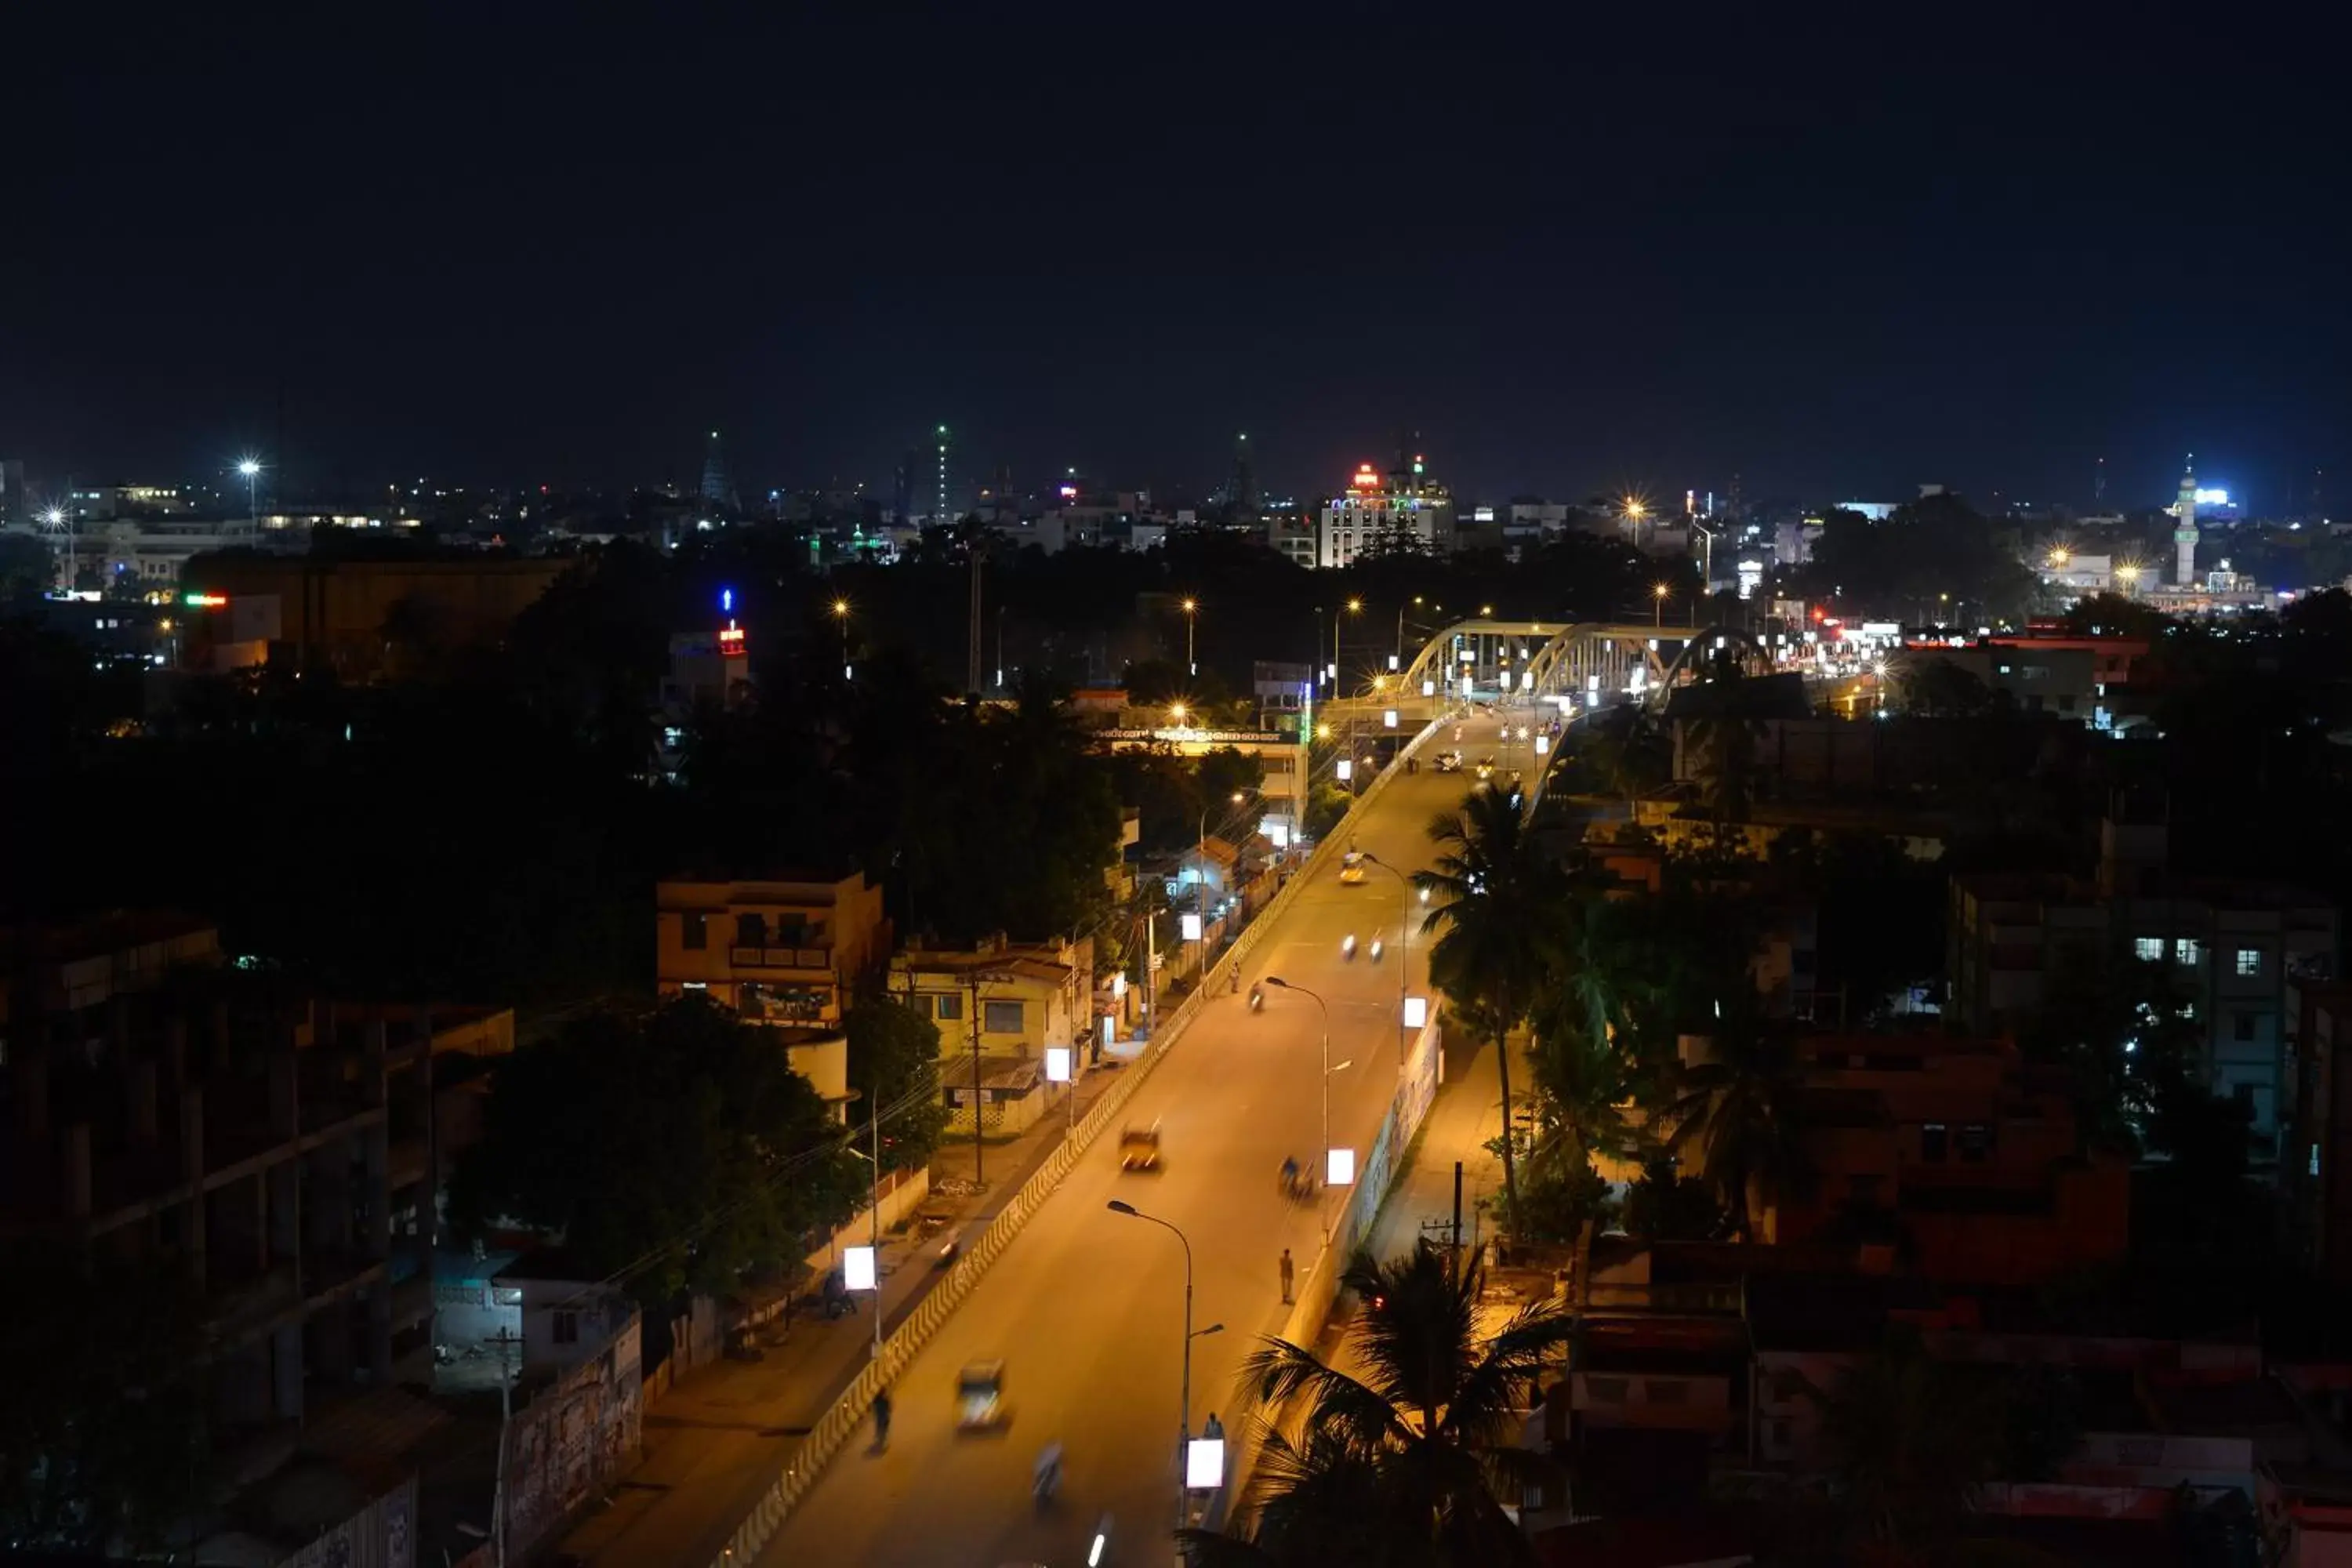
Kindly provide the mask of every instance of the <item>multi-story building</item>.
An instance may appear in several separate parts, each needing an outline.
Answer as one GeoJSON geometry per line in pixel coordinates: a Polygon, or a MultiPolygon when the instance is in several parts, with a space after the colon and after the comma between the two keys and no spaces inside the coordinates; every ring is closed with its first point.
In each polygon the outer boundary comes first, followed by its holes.
{"type": "MultiPolygon", "coordinates": [[[[412,637],[448,647],[494,640],[572,565],[561,558],[497,558],[361,561],[239,554],[211,557],[195,584],[209,621],[249,600],[274,605],[271,639],[299,664],[331,663],[350,677],[376,673],[386,658],[386,623],[402,621],[414,629],[412,637]]],[[[230,636],[206,629],[192,640],[200,649],[230,636]]]]}
{"type": "Polygon", "coordinates": [[[1773,1217],[1775,1240],[1791,1246],[1833,1237],[1887,1247],[1886,1267],[1902,1254],[1911,1273],[1939,1284],[2035,1285],[2084,1268],[2119,1261],[2128,1235],[2129,1166],[2122,1157],[2084,1150],[2064,1074],[2027,1066],[2009,1044],[1928,1036],[1809,1037],[1804,1146],[1812,1182],[1779,1198],[1773,1217]]]}
{"type": "Polygon", "coordinates": [[[215,932],[203,921],[151,914],[39,932],[0,970],[0,1037],[5,1121],[0,1138],[0,1238],[58,1242],[110,1265],[177,1268],[203,1296],[211,1373],[212,1429],[224,1450],[272,1440],[339,1395],[388,1385],[401,1362],[428,1366],[434,1312],[431,1263],[438,1192],[460,1138],[435,1089],[437,1056],[493,1056],[512,1048],[511,1014],[494,1010],[350,1007],[261,986],[224,965],[215,932]]]}
{"type": "Polygon", "coordinates": [[[1445,488],[1426,478],[1423,459],[1414,455],[1406,468],[1382,476],[1370,463],[1360,464],[1343,493],[1327,501],[1320,511],[1315,563],[1321,568],[1345,567],[1362,556],[1394,548],[1407,548],[1432,554],[1449,554],[1454,547],[1455,519],[1453,499],[1445,488]]]}
{"type": "Polygon", "coordinates": [[[2292,986],[2293,1059],[2297,1075],[2293,1127],[2280,1153],[2281,1184],[2289,1195],[2294,1233],[2305,1261],[2333,1287],[2352,1289],[2352,985],[2330,981],[2292,986]]]}
{"type": "Polygon", "coordinates": [[[957,1121],[970,1131],[975,1085],[980,1092],[982,1124],[986,1131],[1018,1131],[1034,1120],[1040,1110],[1045,1051],[1051,1047],[1074,1047],[1073,1071],[1079,1074],[1098,1053],[1100,1038],[1095,1009],[1093,939],[1039,944],[1013,944],[1000,935],[967,951],[909,949],[889,960],[888,991],[934,1022],[940,1033],[944,1093],[957,1121]]]}
{"type": "Polygon", "coordinates": [[[1312,568],[1317,564],[1318,522],[1294,508],[1267,510],[1263,519],[1268,546],[1276,553],[1302,567],[1312,568]]]}
{"type": "Polygon", "coordinates": [[[2039,1006],[2049,976],[2076,952],[2107,962],[2136,960],[2163,966],[2185,1013],[2203,1026],[2211,1089],[2247,1103],[2260,1159],[2275,1156],[2292,1080],[2286,1059],[2289,984],[2330,979],[2336,973],[2340,916],[2333,904],[2284,884],[2241,879],[2182,878],[2167,870],[2168,836],[2164,825],[2108,820],[2102,823],[2101,858],[2096,879],[2042,874],[1973,874],[1952,879],[1948,938],[1948,1010],[1964,1032],[1988,1036],[2011,1025],[2039,1006]]]}
{"type": "Polygon", "coordinates": [[[877,981],[893,940],[879,886],[854,873],[837,879],[786,876],[770,879],[722,881],[671,879],[656,887],[656,977],[661,995],[701,991],[750,1021],[776,1030],[797,1070],[845,1114],[847,1100],[846,1047],[842,1032],[846,1007],[860,989],[877,981]]]}

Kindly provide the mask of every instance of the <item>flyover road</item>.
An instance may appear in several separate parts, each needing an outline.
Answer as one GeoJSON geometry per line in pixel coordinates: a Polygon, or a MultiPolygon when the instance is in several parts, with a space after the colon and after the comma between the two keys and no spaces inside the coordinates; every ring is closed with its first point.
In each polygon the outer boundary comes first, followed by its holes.
{"type": "MultiPolygon", "coordinates": [[[[1128,1121],[1162,1123],[1162,1169],[1123,1175],[1115,1131],[1087,1153],[897,1383],[890,1445],[879,1454],[856,1442],[844,1451],[761,1557],[761,1563],[992,1568],[1006,1563],[1082,1565],[1097,1519],[1113,1519],[1112,1564],[1172,1562],[1183,1279],[1183,1251],[1167,1230],[1105,1209],[1117,1197],[1182,1228],[1194,1255],[1194,1324],[1226,1328],[1193,1342],[1192,1429],[1214,1410],[1237,1430],[1235,1381],[1241,1359],[1283,1322],[1277,1258],[1287,1247],[1302,1280],[1316,1252],[1324,1211],[1282,1198],[1277,1173],[1286,1155],[1309,1163],[1319,1136],[1320,1013],[1307,996],[1269,988],[1262,1012],[1247,1010],[1248,984],[1269,973],[1323,994],[1330,1011],[1333,1141],[1365,1152],[1393,1094],[1403,1035],[1398,1017],[1400,926],[1410,894],[1377,868],[1359,886],[1339,885],[1335,868],[1303,891],[1250,954],[1242,995],[1214,999],[1129,1103],[1128,1121]],[[957,1373],[966,1363],[1003,1359],[1008,1426],[1000,1436],[959,1436],[953,1416],[957,1373]],[[1050,1508],[1034,1507],[1029,1484],[1036,1454],[1051,1439],[1065,1445],[1063,1492],[1050,1508]],[[1342,960],[1342,938],[1358,936],[1358,957],[1342,960]],[[1375,936],[1388,948],[1378,965],[1368,958],[1375,936]]],[[[1381,859],[1410,874],[1429,862],[1428,821],[1459,803],[1469,776],[1440,774],[1426,761],[1417,774],[1400,777],[1345,832],[1381,859]]],[[[1472,721],[1459,744],[1469,762],[1501,750],[1493,721],[1472,721]]],[[[1410,952],[1411,987],[1425,994],[1424,942],[1416,930],[1410,952]]],[[[1458,743],[1444,730],[1429,755],[1458,743]]]]}

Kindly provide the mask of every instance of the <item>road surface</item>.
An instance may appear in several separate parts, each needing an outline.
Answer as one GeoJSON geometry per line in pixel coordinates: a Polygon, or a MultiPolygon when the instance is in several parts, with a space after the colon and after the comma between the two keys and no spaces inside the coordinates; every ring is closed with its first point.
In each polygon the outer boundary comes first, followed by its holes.
{"type": "MultiPolygon", "coordinates": [[[[1213,999],[1129,1104],[1127,1121],[1163,1124],[1163,1170],[1122,1175],[1115,1131],[1098,1141],[898,1381],[888,1450],[845,1449],[760,1560],[771,1568],[822,1563],[993,1568],[1003,1563],[1082,1564],[1097,1518],[1114,1520],[1110,1563],[1167,1564],[1173,1525],[1183,1302],[1183,1249],[1164,1228],[1106,1210],[1115,1197],[1181,1227],[1193,1251],[1195,1326],[1225,1325],[1193,1344],[1191,1416],[1194,1433],[1213,1410],[1234,1426],[1239,1362],[1283,1321],[1277,1258],[1287,1247],[1302,1278],[1318,1247],[1318,1212],[1281,1198],[1276,1176],[1286,1155],[1309,1163],[1319,1136],[1319,1012],[1305,995],[1269,989],[1262,1012],[1247,1011],[1247,983],[1269,973],[1321,993],[1329,1005],[1333,1141],[1364,1152],[1393,1094],[1402,1035],[1398,1017],[1400,930],[1408,894],[1377,868],[1359,886],[1339,885],[1335,868],[1303,891],[1250,955],[1242,996],[1213,999]],[[959,1436],[952,1416],[957,1372],[967,1362],[1003,1359],[1010,1427],[1001,1436],[959,1436]],[[1064,1490],[1044,1511],[1031,1502],[1032,1464],[1049,1439],[1066,1447],[1064,1490]],[[1358,957],[1342,960],[1342,938],[1358,936],[1358,957]],[[1388,948],[1378,965],[1368,959],[1374,937],[1388,948]]],[[[1428,863],[1430,817],[1458,804],[1470,775],[1442,775],[1427,764],[1398,779],[1349,832],[1358,845],[1408,873],[1428,863]]],[[[1473,722],[1459,743],[1469,763],[1500,750],[1493,721],[1473,722]]],[[[1415,931],[1409,961],[1412,990],[1425,994],[1424,941],[1415,931]]]]}

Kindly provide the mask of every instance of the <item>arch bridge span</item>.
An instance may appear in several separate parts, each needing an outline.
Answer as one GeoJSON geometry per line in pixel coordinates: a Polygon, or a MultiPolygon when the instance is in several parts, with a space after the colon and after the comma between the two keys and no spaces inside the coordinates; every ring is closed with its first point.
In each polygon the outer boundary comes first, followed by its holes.
{"type": "Polygon", "coordinates": [[[1637,623],[1513,621],[1483,618],[1454,623],[1433,635],[1402,672],[1375,678],[1357,698],[1405,704],[1496,700],[1507,694],[1521,700],[1572,700],[1580,709],[1631,694],[1655,703],[1674,686],[1694,676],[1716,651],[1729,651],[1752,668],[1769,667],[1767,652],[1743,631],[1717,626],[1641,626],[1637,623]]]}

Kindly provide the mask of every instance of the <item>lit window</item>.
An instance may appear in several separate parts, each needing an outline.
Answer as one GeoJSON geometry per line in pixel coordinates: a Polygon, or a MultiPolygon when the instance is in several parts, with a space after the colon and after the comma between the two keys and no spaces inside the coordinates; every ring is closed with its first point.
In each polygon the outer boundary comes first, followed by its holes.
{"type": "Polygon", "coordinates": [[[2150,962],[2160,962],[2164,954],[2164,943],[2161,938],[2141,937],[2135,941],[2135,954],[2138,960],[2150,962]]]}
{"type": "Polygon", "coordinates": [[[2176,963],[2185,965],[2192,965],[2200,963],[2200,944],[2194,939],[2176,939],[2174,946],[2176,963]]]}
{"type": "Polygon", "coordinates": [[[2259,976],[2262,972],[2262,954],[2259,949],[2241,948],[2235,953],[2235,974],[2242,977],[2259,976]]]}
{"type": "Polygon", "coordinates": [[[935,1017],[940,1021],[959,1021],[962,1016],[961,994],[944,993],[934,995],[935,1017]]]}

